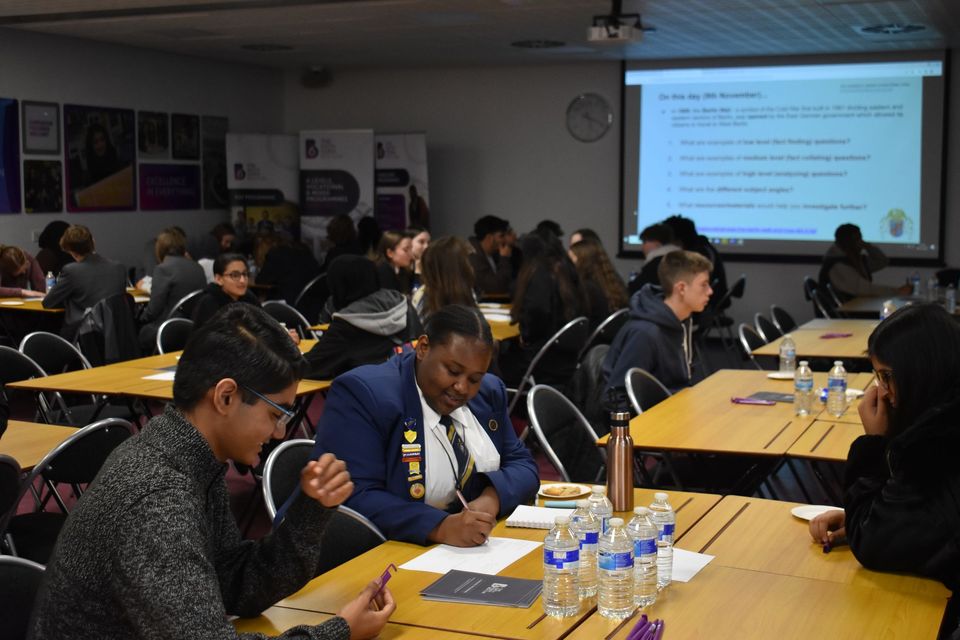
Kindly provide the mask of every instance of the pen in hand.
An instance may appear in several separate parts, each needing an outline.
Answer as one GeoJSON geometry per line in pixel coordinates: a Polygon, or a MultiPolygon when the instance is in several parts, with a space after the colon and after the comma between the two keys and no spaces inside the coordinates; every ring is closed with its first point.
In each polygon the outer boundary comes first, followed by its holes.
{"type": "MultiPolygon", "coordinates": [[[[456,494],[462,505],[465,511],[472,511],[464,496],[461,491],[462,490],[457,489],[456,494]]],[[[484,540],[482,544],[486,544],[489,536],[484,535],[484,540]]]]}

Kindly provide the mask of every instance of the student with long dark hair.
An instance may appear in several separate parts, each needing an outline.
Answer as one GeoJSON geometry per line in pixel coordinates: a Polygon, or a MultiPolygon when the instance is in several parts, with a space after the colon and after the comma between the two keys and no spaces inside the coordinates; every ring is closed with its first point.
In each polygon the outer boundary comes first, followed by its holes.
{"type": "Polygon", "coordinates": [[[939,306],[927,304],[905,306],[879,324],[868,339],[868,352],[877,377],[860,402],[859,411],[865,434],[852,443],[846,463],[844,510],[830,511],[811,520],[810,531],[817,544],[838,544],[845,536],[855,556],[867,569],[910,572],[937,579],[953,590],[960,586],[960,464],[960,330],[960,324],[939,306]]]}
{"type": "Polygon", "coordinates": [[[592,328],[596,327],[614,311],[624,308],[628,305],[627,289],[601,244],[591,240],[583,240],[571,245],[569,252],[570,258],[574,263],[588,303],[588,316],[592,328]]]}
{"type": "Polygon", "coordinates": [[[474,272],[469,259],[472,248],[464,239],[453,236],[448,236],[434,241],[426,250],[422,258],[423,268],[422,273],[423,285],[414,293],[412,301],[420,316],[424,320],[444,306],[451,304],[459,304],[471,307],[477,307],[474,292],[474,272]]]}

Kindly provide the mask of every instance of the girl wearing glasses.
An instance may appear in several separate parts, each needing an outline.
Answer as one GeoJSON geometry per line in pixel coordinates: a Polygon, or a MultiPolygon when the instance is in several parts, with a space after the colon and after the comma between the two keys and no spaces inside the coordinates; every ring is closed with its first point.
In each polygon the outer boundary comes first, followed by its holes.
{"type": "Polygon", "coordinates": [[[960,324],[938,305],[926,304],[903,307],[878,325],[868,340],[868,352],[877,378],[862,399],[858,408],[866,433],[852,443],[846,464],[844,510],[830,511],[814,519],[809,526],[815,542],[827,545],[847,539],[855,556],[864,566],[876,570],[912,572],[940,580],[952,590],[960,584],[960,465],[956,464],[960,453],[960,324]]]}
{"type": "Polygon", "coordinates": [[[259,300],[249,289],[249,274],[246,261],[242,255],[235,253],[222,253],[213,262],[214,282],[208,284],[203,294],[198,297],[192,317],[197,329],[206,322],[221,308],[233,302],[240,302],[260,306],[259,300]]]}

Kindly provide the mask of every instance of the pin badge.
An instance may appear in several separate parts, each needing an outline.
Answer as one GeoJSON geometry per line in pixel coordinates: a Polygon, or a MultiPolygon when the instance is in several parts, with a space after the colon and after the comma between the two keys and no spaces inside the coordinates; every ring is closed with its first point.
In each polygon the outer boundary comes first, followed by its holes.
{"type": "Polygon", "coordinates": [[[497,431],[499,427],[498,422],[494,419],[490,419],[488,423],[488,427],[491,432],[493,432],[497,431]]]}
{"type": "Polygon", "coordinates": [[[423,484],[418,482],[410,486],[409,492],[412,498],[419,500],[425,495],[425,488],[423,484]]]}

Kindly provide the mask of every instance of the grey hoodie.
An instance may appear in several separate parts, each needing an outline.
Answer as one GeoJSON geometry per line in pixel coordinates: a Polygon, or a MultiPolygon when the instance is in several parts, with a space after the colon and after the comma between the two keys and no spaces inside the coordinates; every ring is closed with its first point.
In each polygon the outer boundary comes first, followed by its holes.
{"type": "Polygon", "coordinates": [[[603,363],[602,370],[603,382],[608,391],[623,391],[626,372],[633,367],[640,367],[652,374],[673,392],[692,383],[694,354],[692,336],[692,320],[680,321],[674,313],[665,303],[661,288],[648,283],[631,297],[629,320],[617,334],[603,363]]]}
{"type": "Polygon", "coordinates": [[[332,315],[333,320],[339,318],[351,325],[366,332],[381,336],[393,336],[407,327],[407,313],[408,307],[406,297],[398,291],[390,289],[381,289],[348,305],[332,315]]]}

